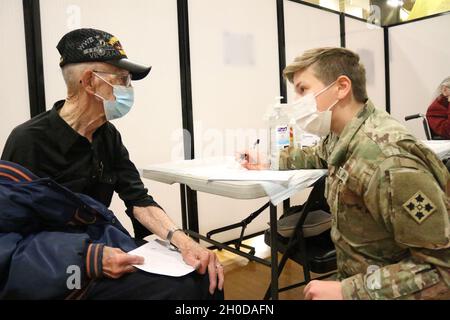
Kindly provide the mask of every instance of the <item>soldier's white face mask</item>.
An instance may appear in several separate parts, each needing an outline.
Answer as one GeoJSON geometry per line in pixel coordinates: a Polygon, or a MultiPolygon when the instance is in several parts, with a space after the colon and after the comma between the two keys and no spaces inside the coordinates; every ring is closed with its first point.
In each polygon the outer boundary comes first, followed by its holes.
{"type": "Polygon", "coordinates": [[[296,121],[297,125],[306,132],[322,137],[330,133],[331,127],[331,117],[332,113],[331,109],[337,104],[339,100],[337,100],[330,106],[326,110],[321,112],[317,108],[317,104],[316,97],[330,88],[337,81],[335,81],[315,94],[310,93],[302,97],[292,104],[291,107],[292,116],[296,121]]]}

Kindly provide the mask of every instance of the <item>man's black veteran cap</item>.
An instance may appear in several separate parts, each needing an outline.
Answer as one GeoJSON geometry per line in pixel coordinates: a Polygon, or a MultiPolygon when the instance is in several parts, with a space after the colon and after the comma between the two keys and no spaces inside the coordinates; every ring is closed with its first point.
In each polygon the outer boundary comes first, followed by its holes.
{"type": "Polygon", "coordinates": [[[94,62],[104,62],[129,71],[133,80],[139,80],[145,77],[150,72],[151,67],[142,66],[129,60],[118,39],[114,36],[104,31],[88,28],[82,28],[70,32],[64,35],[57,45],[57,48],[61,56],[60,67],[64,66],[71,63],[94,62]]]}

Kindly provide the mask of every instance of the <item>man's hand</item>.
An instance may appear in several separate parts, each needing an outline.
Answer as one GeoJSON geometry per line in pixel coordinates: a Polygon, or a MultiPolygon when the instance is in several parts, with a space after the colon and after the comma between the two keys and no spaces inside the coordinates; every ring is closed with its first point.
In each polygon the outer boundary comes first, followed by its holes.
{"type": "Polygon", "coordinates": [[[305,300],[343,300],[342,292],[341,283],[337,281],[323,281],[313,280],[305,287],[304,292],[305,300]]]}
{"type": "Polygon", "coordinates": [[[190,239],[186,243],[186,244],[180,247],[180,250],[184,260],[186,263],[192,266],[196,269],[198,273],[203,274],[208,270],[210,284],[209,291],[212,296],[217,286],[219,290],[223,290],[224,276],[224,272],[223,267],[220,263],[215,254],[211,251],[207,249],[202,247],[196,242],[190,239]]]}
{"type": "Polygon", "coordinates": [[[124,274],[134,272],[136,271],[136,268],[132,266],[135,265],[144,264],[144,258],[139,256],[134,255],[130,255],[124,252],[121,249],[104,246],[103,251],[103,255],[102,262],[103,274],[107,277],[117,279],[123,276],[124,274]]]}
{"type": "Polygon", "coordinates": [[[270,168],[270,162],[267,158],[263,153],[259,153],[255,150],[245,150],[247,151],[237,153],[236,156],[236,161],[238,161],[241,165],[243,167],[249,170],[266,170],[270,168]]]}
{"type": "MultiPolygon", "coordinates": [[[[193,266],[200,274],[204,274],[208,271],[210,283],[209,291],[212,295],[217,287],[221,290],[223,289],[224,275],[222,266],[219,262],[215,254],[208,250],[202,247],[182,232],[174,232],[172,236],[171,243],[177,247],[180,250],[184,260],[187,264],[193,266]]],[[[168,231],[176,228],[174,223],[170,220],[165,212],[160,208],[152,206],[142,208],[138,207],[134,207],[133,212],[135,217],[140,223],[162,239],[166,239],[168,235],[168,231]]]]}

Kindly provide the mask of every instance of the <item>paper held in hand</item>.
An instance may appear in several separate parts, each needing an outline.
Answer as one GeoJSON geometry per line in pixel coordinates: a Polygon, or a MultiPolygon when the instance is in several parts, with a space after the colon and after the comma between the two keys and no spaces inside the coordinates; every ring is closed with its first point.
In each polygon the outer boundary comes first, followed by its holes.
{"type": "Polygon", "coordinates": [[[157,274],[175,277],[180,277],[190,273],[195,270],[193,267],[185,263],[180,252],[171,250],[165,246],[165,243],[159,240],[150,240],[149,242],[140,247],[129,252],[129,254],[141,256],[145,258],[144,264],[140,265],[133,265],[137,268],[147,272],[157,274]]]}

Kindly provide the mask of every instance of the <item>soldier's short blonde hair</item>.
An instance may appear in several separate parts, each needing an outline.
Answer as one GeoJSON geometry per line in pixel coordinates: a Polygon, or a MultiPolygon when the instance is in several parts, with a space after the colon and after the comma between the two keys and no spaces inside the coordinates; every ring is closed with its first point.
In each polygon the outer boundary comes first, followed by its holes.
{"type": "Polygon", "coordinates": [[[293,62],[284,69],[283,76],[292,83],[296,72],[304,70],[311,66],[316,77],[322,82],[327,85],[336,80],[339,76],[344,75],[350,79],[352,84],[352,89],[355,100],[364,103],[368,98],[366,88],[366,79],[365,68],[360,62],[359,55],[347,49],[335,47],[324,47],[305,51],[302,55],[295,58],[293,62]]]}

